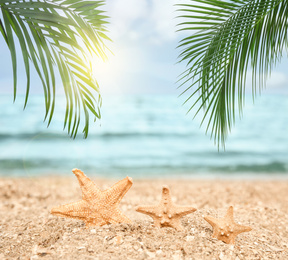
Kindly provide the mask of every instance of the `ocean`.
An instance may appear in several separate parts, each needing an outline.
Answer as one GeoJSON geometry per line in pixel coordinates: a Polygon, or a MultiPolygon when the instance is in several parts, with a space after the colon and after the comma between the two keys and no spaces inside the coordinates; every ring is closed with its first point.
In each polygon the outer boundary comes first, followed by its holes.
{"type": "Polygon", "coordinates": [[[1,95],[0,100],[0,176],[9,176],[72,175],[72,168],[78,168],[90,175],[102,177],[122,177],[127,175],[136,178],[185,177],[236,177],[279,176],[288,177],[288,95],[270,95],[266,94],[256,98],[255,105],[248,97],[244,110],[243,118],[237,121],[226,141],[225,151],[221,146],[219,150],[210,136],[205,134],[205,128],[200,126],[200,118],[193,119],[193,114],[185,114],[188,108],[182,105],[183,100],[174,95],[114,96],[103,97],[102,119],[91,124],[88,138],[84,139],[79,128],[79,136],[74,140],[69,137],[63,127],[65,98],[61,96],[57,97],[56,109],[53,120],[49,128],[43,123],[44,113],[44,101],[42,95],[31,95],[26,109],[23,111],[24,96],[19,95],[13,105],[12,95],[1,95]]]}

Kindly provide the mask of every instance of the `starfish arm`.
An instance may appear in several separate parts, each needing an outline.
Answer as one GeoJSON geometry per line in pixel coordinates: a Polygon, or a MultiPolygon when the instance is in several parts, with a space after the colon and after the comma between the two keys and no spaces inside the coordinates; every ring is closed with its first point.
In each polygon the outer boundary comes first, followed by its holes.
{"type": "Polygon", "coordinates": [[[160,205],[161,204],[166,204],[170,205],[172,204],[171,193],[169,187],[167,185],[163,185],[162,190],[162,196],[160,205]]]}
{"type": "Polygon", "coordinates": [[[219,236],[219,231],[215,228],[213,226],[213,229],[211,237],[214,238],[220,239],[219,236]]]}
{"type": "Polygon", "coordinates": [[[175,210],[175,214],[176,214],[182,217],[183,216],[190,214],[196,211],[198,209],[192,208],[194,207],[184,206],[176,206],[175,210]]]}
{"type": "Polygon", "coordinates": [[[132,185],[133,183],[133,182],[132,178],[131,178],[127,176],[127,177],[122,180],[121,180],[115,184],[110,188],[109,189],[104,191],[108,202],[109,200],[112,204],[119,203],[124,196],[128,191],[132,185]]]}
{"type": "Polygon", "coordinates": [[[234,245],[235,243],[235,237],[231,237],[231,238],[228,242],[227,240],[227,244],[230,244],[234,245]]]}
{"type": "Polygon", "coordinates": [[[214,228],[217,224],[218,219],[217,221],[217,219],[211,216],[205,216],[204,219],[214,228]]]}
{"type": "Polygon", "coordinates": [[[85,219],[89,216],[90,212],[90,210],[89,206],[87,202],[83,200],[80,201],[71,203],[59,206],[59,207],[52,208],[51,213],[52,214],[58,216],[71,218],[84,220],[85,219]]]}
{"type": "Polygon", "coordinates": [[[244,226],[242,225],[236,224],[235,229],[235,233],[238,234],[245,232],[248,232],[252,230],[252,228],[248,226],[244,226]]]}
{"type": "Polygon", "coordinates": [[[233,214],[234,216],[233,211],[233,206],[230,206],[228,209],[224,218],[230,220],[234,221],[232,220],[234,220],[234,218],[233,214]]]}
{"type": "Polygon", "coordinates": [[[72,172],[74,173],[78,180],[82,191],[82,199],[90,201],[94,199],[92,198],[99,197],[101,193],[101,191],[100,190],[81,170],[77,169],[73,169],[72,172]]]}
{"type": "Polygon", "coordinates": [[[184,229],[184,227],[182,226],[180,218],[173,218],[175,219],[171,219],[169,223],[169,226],[176,229],[178,231],[183,231],[184,229]]]}
{"type": "Polygon", "coordinates": [[[153,219],[153,225],[156,227],[161,228],[162,227],[161,222],[161,220],[160,219],[155,217],[156,216],[151,216],[153,219]]]}
{"type": "Polygon", "coordinates": [[[137,212],[142,213],[148,215],[152,217],[157,215],[157,208],[158,208],[157,206],[145,205],[139,205],[141,206],[137,206],[135,209],[137,212]]]}
{"type": "Polygon", "coordinates": [[[118,209],[116,209],[115,214],[112,214],[113,217],[109,219],[109,223],[113,224],[122,223],[127,223],[129,224],[133,222],[118,209]]]}

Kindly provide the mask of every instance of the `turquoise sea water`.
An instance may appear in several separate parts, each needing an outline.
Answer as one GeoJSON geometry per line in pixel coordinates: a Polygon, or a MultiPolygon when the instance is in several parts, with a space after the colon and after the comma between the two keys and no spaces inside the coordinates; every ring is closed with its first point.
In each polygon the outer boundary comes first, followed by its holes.
{"type": "Polygon", "coordinates": [[[192,120],[192,115],[186,115],[187,107],[181,107],[181,100],[175,96],[146,96],[108,97],[104,98],[102,113],[102,120],[91,125],[88,139],[83,139],[81,133],[76,140],[70,139],[66,131],[62,131],[64,114],[65,101],[64,97],[58,97],[56,110],[51,127],[46,128],[46,123],[43,123],[44,111],[43,97],[32,95],[29,100],[28,107],[23,111],[23,97],[19,96],[14,105],[11,96],[0,96],[0,175],[11,176],[28,176],[46,174],[71,174],[72,168],[79,168],[87,173],[105,177],[117,177],[129,175],[133,177],[171,177],[180,176],[184,177],[227,176],[259,176],[259,174],[288,176],[288,96],[272,95],[264,95],[256,99],[255,105],[248,101],[244,109],[244,116],[242,120],[238,120],[227,140],[225,152],[223,149],[218,150],[209,136],[205,135],[205,128],[199,128],[200,119],[192,120]]]}

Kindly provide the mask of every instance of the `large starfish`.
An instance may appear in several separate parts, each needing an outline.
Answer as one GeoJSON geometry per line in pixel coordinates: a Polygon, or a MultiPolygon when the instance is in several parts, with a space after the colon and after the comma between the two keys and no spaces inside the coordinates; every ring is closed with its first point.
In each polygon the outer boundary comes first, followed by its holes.
{"type": "Polygon", "coordinates": [[[118,205],[121,200],[130,188],[132,185],[132,178],[128,177],[120,181],[115,184],[110,188],[104,191],[102,191],[81,171],[77,169],[73,169],[72,171],[76,176],[79,182],[82,192],[82,200],[57,207],[52,209],[51,213],[55,215],[65,217],[83,220],[87,226],[101,226],[106,224],[125,223],[131,223],[131,220],[129,219],[119,210],[118,205]]]}
{"type": "Polygon", "coordinates": [[[235,244],[235,239],[237,235],[243,232],[247,232],[253,230],[249,226],[245,226],[235,223],[233,216],[233,208],[234,207],[230,206],[227,211],[226,216],[225,214],[224,218],[218,219],[215,218],[210,216],[205,216],[204,218],[213,228],[213,232],[212,237],[222,241],[228,244],[235,244]]]}
{"type": "Polygon", "coordinates": [[[177,230],[182,230],[184,229],[181,223],[181,217],[182,217],[195,211],[196,211],[196,209],[190,206],[180,206],[176,205],[172,202],[169,188],[165,185],[162,189],[162,198],[159,204],[160,205],[152,206],[137,206],[136,211],[141,213],[146,214],[153,218],[155,227],[171,227],[176,229],[177,230]]]}

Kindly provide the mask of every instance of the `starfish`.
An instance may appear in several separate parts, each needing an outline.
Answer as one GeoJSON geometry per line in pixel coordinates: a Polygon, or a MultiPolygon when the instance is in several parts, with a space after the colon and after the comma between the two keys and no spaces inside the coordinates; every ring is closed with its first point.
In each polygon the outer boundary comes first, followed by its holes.
{"type": "Polygon", "coordinates": [[[215,218],[210,216],[205,216],[204,218],[213,228],[213,232],[212,237],[222,241],[228,244],[235,244],[235,239],[237,235],[243,232],[248,232],[252,230],[249,226],[245,226],[235,223],[233,216],[233,208],[231,205],[228,209],[226,214],[224,218],[218,219],[215,218]]]}
{"type": "Polygon", "coordinates": [[[128,218],[119,210],[118,205],[121,200],[133,184],[132,179],[133,178],[127,177],[113,185],[112,187],[102,192],[82,171],[77,169],[73,169],[72,171],[76,176],[79,182],[82,192],[82,200],[75,202],[63,205],[52,209],[51,213],[55,215],[70,218],[84,220],[86,227],[91,226],[101,226],[106,224],[127,223],[131,223],[131,220],[128,218]]]}
{"type": "Polygon", "coordinates": [[[153,218],[155,227],[170,227],[174,228],[179,231],[184,229],[181,223],[180,218],[197,210],[190,206],[179,206],[172,203],[169,187],[165,185],[162,189],[162,198],[158,206],[139,206],[134,210],[141,213],[146,214],[153,218]]]}

